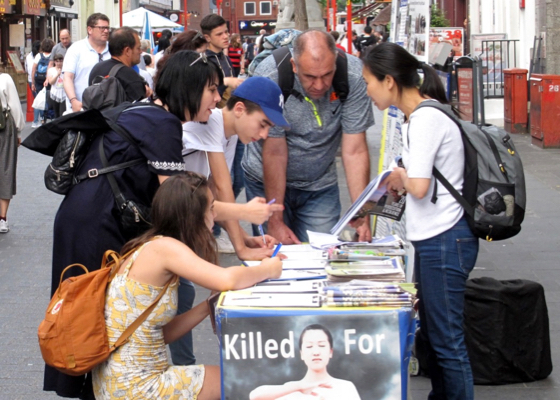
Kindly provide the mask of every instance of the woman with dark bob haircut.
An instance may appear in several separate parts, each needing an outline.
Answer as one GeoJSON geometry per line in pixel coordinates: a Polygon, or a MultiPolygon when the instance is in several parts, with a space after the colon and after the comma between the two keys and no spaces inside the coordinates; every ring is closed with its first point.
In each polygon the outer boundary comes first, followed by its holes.
{"type": "Polygon", "coordinates": [[[383,110],[392,105],[403,111],[407,121],[402,127],[403,143],[402,159],[404,167],[395,168],[385,181],[388,189],[396,193],[407,192],[406,223],[407,236],[415,248],[414,272],[418,290],[421,332],[428,345],[429,372],[432,384],[430,399],[473,400],[473,378],[465,341],[463,327],[464,293],[468,277],[475,264],[478,252],[478,241],[469,228],[461,206],[442,184],[436,184],[432,171],[435,166],[460,193],[463,187],[464,149],[460,131],[456,123],[441,111],[431,106],[438,103],[447,104],[444,88],[435,70],[426,64],[420,62],[403,48],[393,43],[386,42],[374,47],[364,59],[363,75],[366,82],[368,94],[379,109],[383,110]],[[423,81],[420,77],[418,70],[423,71],[423,81]]]}
{"type": "Polygon", "coordinates": [[[209,305],[204,301],[184,314],[176,315],[178,293],[177,275],[183,277],[214,291],[225,291],[245,288],[266,279],[278,277],[283,269],[279,257],[264,259],[260,265],[250,268],[238,266],[223,269],[215,264],[217,258],[216,243],[211,232],[214,217],[213,196],[204,177],[189,172],[169,178],[161,185],[154,198],[152,213],[153,226],[147,232],[123,246],[122,254],[136,249],[134,253],[122,262],[119,272],[109,285],[106,296],[105,313],[109,343],[113,345],[135,317],[150,305],[163,289],[167,281],[172,282],[148,318],[131,336],[130,340],[93,370],[93,383],[97,400],[147,398],[152,399],[201,400],[221,398],[219,366],[207,366],[201,365],[183,366],[171,365],[166,349],[166,344],[178,339],[197,325],[209,315],[209,305]]]}
{"type": "MultiPolygon", "coordinates": [[[[103,168],[98,149],[101,141],[109,166],[139,159],[146,161],[113,173],[126,200],[149,207],[160,184],[172,175],[184,173],[182,154],[182,122],[191,121],[206,122],[220,97],[216,89],[221,77],[214,64],[205,62],[197,52],[182,51],[171,56],[165,66],[159,73],[159,77],[155,90],[157,100],[141,102],[117,114],[123,108],[117,107],[108,113],[122,128],[126,129],[137,145],[133,145],[114,131],[96,136],[85,159],[77,172],[77,176],[86,176],[69,190],[61,204],[54,221],[54,235],[51,295],[55,292],[63,269],[73,263],[81,263],[91,270],[99,269],[104,251],[111,249],[119,249],[128,241],[142,232],[132,232],[123,228],[120,219],[120,210],[106,175],[88,178],[88,171],[103,168]]],[[[57,392],[60,396],[87,399],[94,399],[90,375],[77,377],[68,376],[46,366],[44,390],[57,392]]],[[[72,269],[65,277],[80,273],[79,269],[72,269]]]]}

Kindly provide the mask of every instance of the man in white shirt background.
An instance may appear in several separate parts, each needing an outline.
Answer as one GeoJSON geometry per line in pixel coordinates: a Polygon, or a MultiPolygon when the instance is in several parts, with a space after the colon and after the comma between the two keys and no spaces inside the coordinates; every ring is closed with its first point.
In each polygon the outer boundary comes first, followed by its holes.
{"type": "Polygon", "coordinates": [[[83,92],[88,85],[88,81],[91,70],[98,62],[106,60],[110,58],[108,46],[108,41],[110,30],[110,23],[109,19],[106,15],[99,13],[94,13],[88,17],[87,24],[87,28],[88,36],[72,45],[68,50],[65,57],[62,71],[64,74],[64,87],[67,97],[67,110],[74,112],[81,110],[82,106],[82,96],[83,92]]]}

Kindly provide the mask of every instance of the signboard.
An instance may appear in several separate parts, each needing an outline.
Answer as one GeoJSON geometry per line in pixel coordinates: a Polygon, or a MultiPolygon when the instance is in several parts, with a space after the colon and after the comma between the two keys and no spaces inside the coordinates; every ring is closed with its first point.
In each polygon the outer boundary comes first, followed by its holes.
{"type": "Polygon", "coordinates": [[[464,55],[463,46],[464,46],[464,42],[463,38],[464,34],[464,29],[457,27],[444,28],[440,27],[434,27],[430,29],[429,36],[430,44],[443,43],[448,43],[452,46],[452,50],[454,53],[454,57],[456,58],[464,55]]]}
{"type": "Polygon", "coordinates": [[[461,113],[461,118],[467,121],[472,121],[473,119],[473,73],[473,68],[458,68],[457,71],[458,87],[458,91],[459,109],[461,113]]]}
{"type": "Polygon", "coordinates": [[[22,0],[22,14],[36,15],[40,15],[41,13],[41,6],[45,7],[44,6],[44,3],[40,0],[22,0]]]}
{"type": "Polygon", "coordinates": [[[275,29],[277,21],[275,20],[242,20],[244,21],[239,21],[239,29],[242,30],[250,30],[271,29],[275,29]]]}
{"type": "Polygon", "coordinates": [[[300,398],[303,393],[313,398],[354,400],[377,399],[399,400],[407,398],[408,365],[414,323],[411,310],[406,309],[379,311],[349,308],[345,311],[311,310],[243,310],[222,308],[217,311],[221,349],[223,400],[248,399],[258,395],[266,395],[286,398],[300,398]],[[285,391],[286,383],[306,385],[306,392],[295,391],[278,395],[280,391],[285,391]],[[329,385],[317,385],[313,378],[321,376],[329,385]]]}
{"type": "Polygon", "coordinates": [[[10,63],[16,70],[16,72],[21,73],[25,73],[25,71],[22,65],[18,56],[17,51],[7,51],[8,59],[10,63]]]}

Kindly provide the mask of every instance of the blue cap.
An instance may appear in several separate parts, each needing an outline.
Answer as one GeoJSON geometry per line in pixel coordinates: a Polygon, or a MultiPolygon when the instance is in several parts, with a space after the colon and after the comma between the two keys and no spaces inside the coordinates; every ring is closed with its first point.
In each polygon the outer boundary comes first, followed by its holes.
{"type": "Polygon", "coordinates": [[[284,99],[280,88],[271,78],[256,76],[247,79],[243,82],[234,90],[233,95],[255,103],[260,106],[263,112],[272,123],[283,128],[289,128],[289,124],[283,116],[284,99]]]}

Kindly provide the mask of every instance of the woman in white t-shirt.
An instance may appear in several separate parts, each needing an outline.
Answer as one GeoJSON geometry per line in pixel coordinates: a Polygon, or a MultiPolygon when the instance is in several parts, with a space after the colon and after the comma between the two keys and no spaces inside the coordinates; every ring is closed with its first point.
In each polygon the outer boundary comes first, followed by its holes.
{"type": "Polygon", "coordinates": [[[64,57],[62,54],[58,53],[53,56],[54,66],[47,70],[47,81],[51,87],[50,91],[50,95],[47,101],[49,105],[54,111],[54,117],[57,118],[63,115],[66,109],[66,95],[63,84],[63,75],[62,68],[64,57]]]}
{"type": "Polygon", "coordinates": [[[416,109],[422,102],[433,102],[448,103],[443,86],[436,72],[429,66],[420,62],[403,48],[393,43],[382,43],[372,49],[365,58],[363,72],[368,94],[379,109],[384,110],[393,104],[404,113],[407,121],[402,128],[404,145],[402,159],[405,168],[397,167],[385,181],[389,190],[407,193],[406,220],[407,237],[415,248],[414,269],[418,291],[421,331],[428,348],[429,372],[432,383],[430,398],[473,400],[473,378],[464,338],[463,322],[464,294],[467,278],[475,264],[478,252],[478,240],[472,233],[464,216],[464,210],[442,184],[436,184],[432,172],[434,165],[458,191],[463,191],[464,150],[460,131],[455,123],[440,111],[430,107],[416,109]],[[418,72],[421,68],[424,77],[422,82],[418,72]]]}

